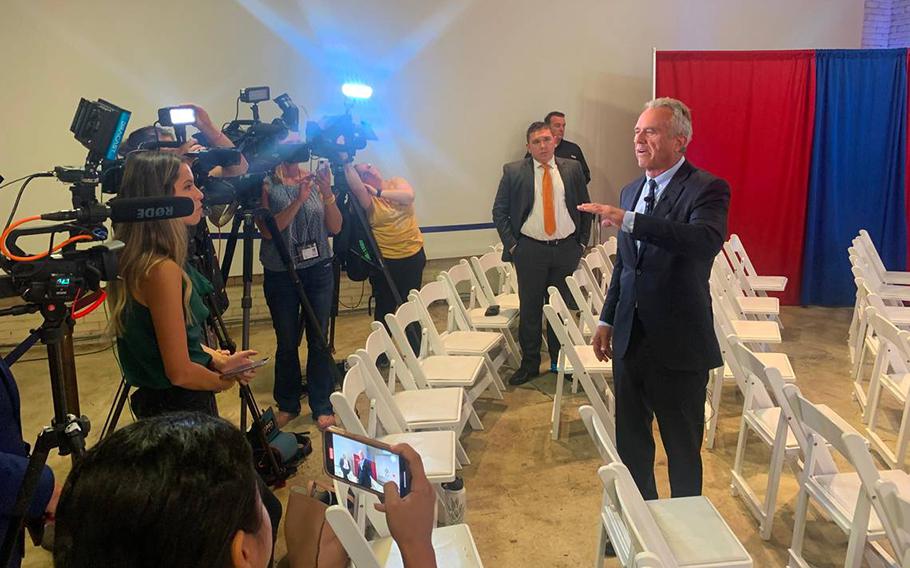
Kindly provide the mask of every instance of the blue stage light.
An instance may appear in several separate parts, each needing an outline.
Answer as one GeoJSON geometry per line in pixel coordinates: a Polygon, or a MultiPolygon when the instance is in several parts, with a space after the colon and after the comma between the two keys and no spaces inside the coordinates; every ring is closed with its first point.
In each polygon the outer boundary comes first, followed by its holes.
{"type": "Polygon", "coordinates": [[[346,83],[342,85],[342,93],[347,97],[354,99],[369,99],[372,95],[373,89],[368,85],[361,83],[346,83]]]}

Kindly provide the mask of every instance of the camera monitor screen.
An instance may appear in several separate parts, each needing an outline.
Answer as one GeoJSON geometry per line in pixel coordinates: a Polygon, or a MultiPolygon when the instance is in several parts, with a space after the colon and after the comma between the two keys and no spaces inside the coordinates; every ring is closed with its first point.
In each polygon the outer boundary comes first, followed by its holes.
{"type": "Polygon", "coordinates": [[[196,123],[195,109],[188,107],[174,107],[169,110],[171,125],[190,125],[196,123]]]}

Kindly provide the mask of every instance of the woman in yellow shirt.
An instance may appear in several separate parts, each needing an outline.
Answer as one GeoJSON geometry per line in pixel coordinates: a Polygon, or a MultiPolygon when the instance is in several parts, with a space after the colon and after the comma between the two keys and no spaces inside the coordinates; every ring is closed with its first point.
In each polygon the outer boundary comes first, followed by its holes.
{"type": "MultiPolygon", "coordinates": [[[[345,176],[351,191],[365,211],[381,254],[402,300],[406,301],[409,290],[421,288],[423,272],[426,262],[423,246],[424,239],[417,223],[414,206],[414,191],[408,182],[399,176],[384,180],[378,168],[369,163],[358,164],[346,163],[345,176]]],[[[394,312],[397,306],[392,292],[382,273],[372,273],[370,279],[375,299],[375,320],[384,323],[385,314],[394,312]]]]}

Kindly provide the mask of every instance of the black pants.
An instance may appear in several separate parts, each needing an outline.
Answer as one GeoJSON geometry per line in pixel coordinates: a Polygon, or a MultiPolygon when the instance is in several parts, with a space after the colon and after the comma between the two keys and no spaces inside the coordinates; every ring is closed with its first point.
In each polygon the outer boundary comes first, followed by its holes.
{"type": "MultiPolygon", "coordinates": [[[[206,391],[194,391],[174,386],[167,389],[158,389],[138,388],[131,396],[131,407],[137,418],[141,419],[176,412],[198,412],[214,417],[218,416],[214,392],[206,391]]],[[[272,525],[273,549],[277,538],[278,529],[282,514],[282,505],[278,499],[257,475],[257,480],[262,501],[267,511],[272,525]]]]}
{"type": "MultiPolygon", "coordinates": [[[[410,291],[414,289],[419,290],[422,286],[423,271],[426,264],[426,257],[425,252],[422,247],[418,252],[411,256],[399,259],[385,259],[385,264],[394,283],[402,302],[406,302],[410,291]]],[[[393,293],[384,276],[381,272],[373,271],[370,276],[370,280],[375,300],[374,320],[385,324],[385,314],[394,313],[398,305],[393,293]]],[[[419,326],[416,334],[411,334],[410,341],[412,349],[417,353],[419,349],[419,326]]]]}
{"type": "MultiPolygon", "coordinates": [[[[535,373],[539,371],[541,342],[542,309],[547,299],[547,287],[556,286],[566,303],[573,307],[575,306],[564,279],[573,273],[577,267],[583,251],[582,246],[573,238],[565,239],[554,245],[546,244],[522,236],[513,252],[513,258],[518,280],[518,291],[520,303],[519,322],[519,342],[522,353],[521,368],[535,373]]],[[[551,364],[558,360],[559,346],[558,340],[548,324],[547,329],[547,340],[551,364]]]]}
{"type": "Polygon", "coordinates": [[[662,366],[660,353],[648,338],[636,316],[633,324],[629,346],[625,357],[613,360],[614,382],[616,401],[616,431],[618,451],[623,462],[629,469],[642,495],[646,500],[658,498],[654,475],[655,444],[652,431],[653,420],[656,415],[661,438],[667,455],[672,498],[700,495],[702,490],[702,465],[700,452],[704,429],[704,409],[708,371],[672,370],[662,366]]]}

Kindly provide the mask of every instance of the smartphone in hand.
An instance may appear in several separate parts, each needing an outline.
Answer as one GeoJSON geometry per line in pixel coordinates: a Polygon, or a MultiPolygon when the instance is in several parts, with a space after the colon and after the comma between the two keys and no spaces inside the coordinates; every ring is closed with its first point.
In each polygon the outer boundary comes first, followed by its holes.
{"type": "Polygon", "coordinates": [[[391,446],[377,440],[353,434],[336,427],[329,427],[323,434],[324,463],[326,472],[329,476],[380,496],[384,495],[383,486],[391,480],[398,488],[400,496],[404,497],[410,492],[411,482],[408,463],[402,456],[391,451],[391,446]]]}
{"type": "Polygon", "coordinates": [[[268,363],[271,357],[266,357],[262,359],[254,361],[248,364],[233,368],[221,374],[221,379],[232,379],[237,377],[248,371],[256,369],[263,366],[268,363]]]}

